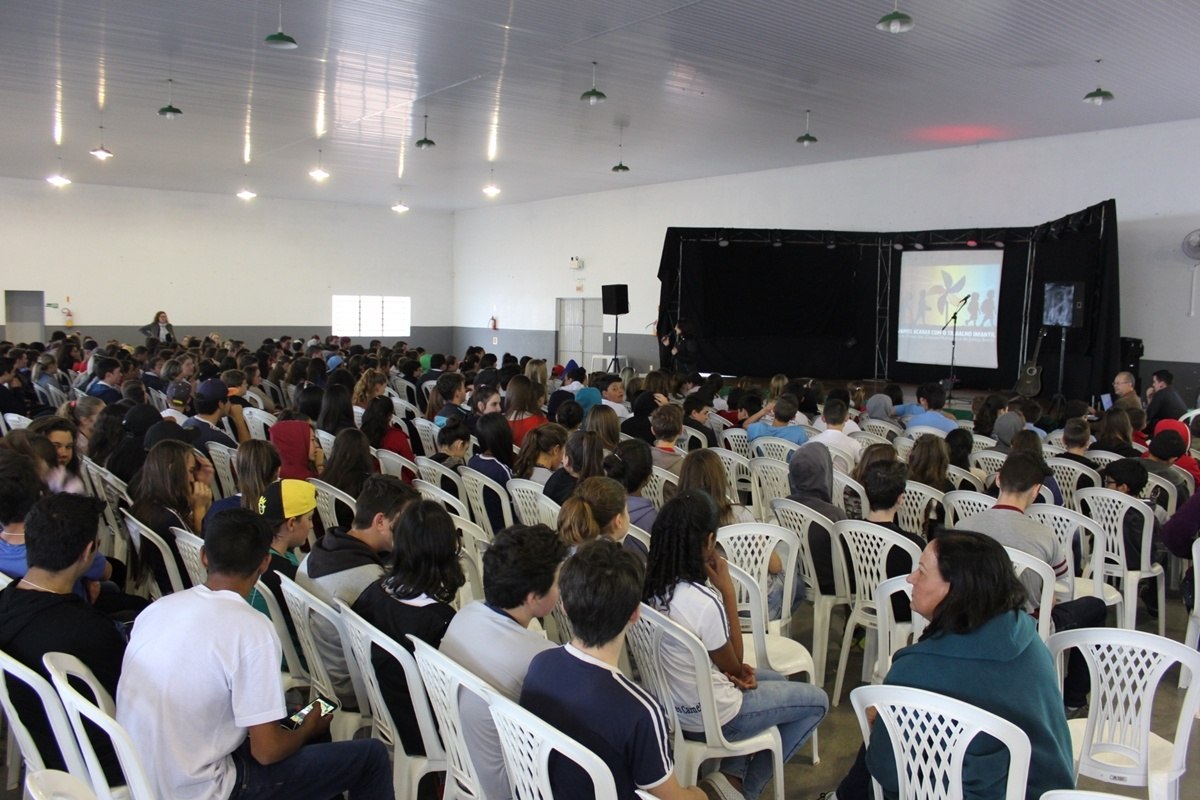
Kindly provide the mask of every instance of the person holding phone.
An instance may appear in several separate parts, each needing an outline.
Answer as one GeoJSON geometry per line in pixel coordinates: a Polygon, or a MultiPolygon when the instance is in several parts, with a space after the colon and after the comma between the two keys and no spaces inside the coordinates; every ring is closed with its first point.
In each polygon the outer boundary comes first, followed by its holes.
{"type": "Polygon", "coordinates": [[[374,739],[315,744],[327,736],[333,714],[308,713],[294,730],[286,724],[287,712],[279,667],[283,648],[272,624],[245,600],[268,565],[272,531],[256,512],[238,507],[215,515],[207,528],[202,558],[207,570],[206,583],[162,598],[140,615],[125,654],[117,690],[117,720],[127,729],[159,796],[210,800],[325,799],[348,791],[351,798],[394,799],[391,767],[385,745],[374,739]]]}

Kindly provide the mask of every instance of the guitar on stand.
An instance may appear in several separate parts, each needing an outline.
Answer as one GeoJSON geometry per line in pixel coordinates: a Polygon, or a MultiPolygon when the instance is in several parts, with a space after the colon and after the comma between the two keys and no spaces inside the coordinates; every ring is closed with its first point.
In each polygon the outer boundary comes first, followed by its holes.
{"type": "Polygon", "coordinates": [[[1032,358],[1022,366],[1018,379],[1014,388],[1014,392],[1024,398],[1031,398],[1040,394],[1042,390],[1041,377],[1044,368],[1039,365],[1040,349],[1047,332],[1044,326],[1040,328],[1039,337],[1032,358]]]}

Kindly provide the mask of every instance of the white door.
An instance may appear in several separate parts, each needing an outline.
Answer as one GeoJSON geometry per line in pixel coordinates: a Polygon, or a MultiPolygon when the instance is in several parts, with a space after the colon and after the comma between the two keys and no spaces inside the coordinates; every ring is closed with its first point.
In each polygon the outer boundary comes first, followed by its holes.
{"type": "Polygon", "coordinates": [[[571,359],[590,371],[592,357],[603,354],[602,303],[601,298],[558,298],[557,303],[557,363],[564,364],[571,359]]]}
{"type": "Polygon", "coordinates": [[[44,342],[44,293],[40,291],[17,291],[5,290],[5,339],[17,343],[44,342]]]}

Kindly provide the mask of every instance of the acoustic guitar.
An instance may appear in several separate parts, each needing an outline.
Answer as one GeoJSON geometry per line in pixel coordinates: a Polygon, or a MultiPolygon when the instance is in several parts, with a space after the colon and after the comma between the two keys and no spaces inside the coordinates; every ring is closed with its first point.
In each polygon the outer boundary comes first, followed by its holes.
{"type": "Polygon", "coordinates": [[[1040,394],[1042,390],[1041,377],[1044,368],[1039,365],[1040,348],[1047,332],[1044,326],[1040,330],[1039,337],[1032,358],[1022,366],[1014,392],[1024,398],[1031,398],[1040,394]]]}

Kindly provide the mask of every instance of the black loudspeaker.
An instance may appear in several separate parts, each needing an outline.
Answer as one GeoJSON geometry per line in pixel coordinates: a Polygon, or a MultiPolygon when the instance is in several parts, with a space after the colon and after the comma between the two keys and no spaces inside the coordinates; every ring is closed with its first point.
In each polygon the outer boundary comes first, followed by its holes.
{"type": "Polygon", "coordinates": [[[1121,337],[1119,350],[1120,356],[1120,369],[1131,373],[1135,380],[1135,390],[1140,391],[1140,360],[1144,353],[1144,345],[1143,340],[1139,338],[1121,337]]]}
{"type": "Polygon", "coordinates": [[[1067,328],[1079,328],[1084,326],[1084,282],[1046,282],[1044,286],[1043,319],[1042,324],[1046,326],[1057,326],[1067,328]]]}
{"type": "Polygon", "coordinates": [[[628,286],[624,284],[602,285],[602,314],[607,315],[623,315],[629,313],[628,286]]]}

